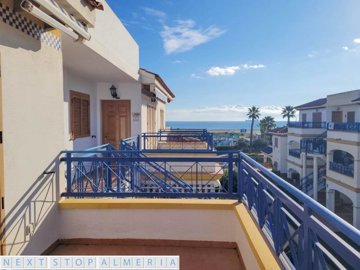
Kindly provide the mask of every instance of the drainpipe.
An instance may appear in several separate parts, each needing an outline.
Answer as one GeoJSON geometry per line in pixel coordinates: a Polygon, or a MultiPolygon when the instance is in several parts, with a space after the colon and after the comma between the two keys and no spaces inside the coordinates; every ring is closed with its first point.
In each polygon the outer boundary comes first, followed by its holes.
{"type": "Polygon", "coordinates": [[[33,5],[30,1],[26,0],[22,1],[20,6],[21,8],[22,9],[30,14],[35,17],[53,27],[72,37],[73,39],[77,40],[79,39],[79,35],[77,34],[71,29],[65,26],[38,8],[33,5]]]}

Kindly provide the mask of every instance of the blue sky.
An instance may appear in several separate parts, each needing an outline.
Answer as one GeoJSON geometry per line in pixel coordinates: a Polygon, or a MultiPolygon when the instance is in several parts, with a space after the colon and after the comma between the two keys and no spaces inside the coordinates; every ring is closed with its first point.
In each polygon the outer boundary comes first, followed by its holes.
{"type": "Polygon", "coordinates": [[[360,88],[360,0],[354,0],[225,0],[152,0],[107,0],[139,45],[141,66],[161,75],[176,95],[176,99],[168,106],[168,120],[243,120],[248,107],[253,105],[261,107],[262,116],[271,115],[280,120],[279,111],[282,105],[298,105],[331,94],[360,88]]]}

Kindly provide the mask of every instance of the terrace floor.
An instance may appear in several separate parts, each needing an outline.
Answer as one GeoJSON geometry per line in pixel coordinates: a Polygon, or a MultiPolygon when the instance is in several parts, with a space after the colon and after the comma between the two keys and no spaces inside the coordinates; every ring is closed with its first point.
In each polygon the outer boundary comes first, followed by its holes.
{"type": "Polygon", "coordinates": [[[48,254],[51,255],[114,255],[180,255],[180,266],[182,270],[195,270],[202,269],[213,270],[222,269],[233,270],[245,269],[242,259],[235,243],[221,242],[184,241],[162,240],[74,240],[63,240],[48,254]]]}

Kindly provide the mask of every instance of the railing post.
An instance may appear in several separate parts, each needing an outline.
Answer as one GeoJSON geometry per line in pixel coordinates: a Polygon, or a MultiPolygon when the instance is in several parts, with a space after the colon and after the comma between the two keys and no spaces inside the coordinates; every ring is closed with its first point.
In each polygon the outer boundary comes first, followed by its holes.
{"type": "Polygon", "coordinates": [[[139,150],[140,152],[141,148],[141,144],[140,146],[141,142],[141,139],[139,134],[137,137],[137,150],[139,150]]]}
{"type": "Polygon", "coordinates": [[[243,192],[244,174],[245,174],[243,169],[241,156],[239,152],[238,163],[237,181],[237,187],[238,199],[241,200],[242,200],[243,192]]]}
{"type": "Polygon", "coordinates": [[[71,187],[71,177],[72,179],[71,170],[71,164],[72,162],[71,157],[71,153],[66,153],[66,170],[67,186],[66,193],[68,194],[68,198],[72,192],[71,187]]]}
{"type": "Polygon", "coordinates": [[[228,163],[229,161],[228,168],[228,187],[229,195],[234,193],[233,186],[234,188],[233,183],[233,153],[229,153],[228,158],[228,163]]]}
{"type": "MultiPolygon", "coordinates": [[[[112,180],[111,165],[111,161],[107,161],[106,164],[107,164],[106,169],[107,169],[106,174],[107,179],[106,183],[107,187],[106,186],[106,191],[110,191],[112,186],[112,180]]],[[[110,154],[108,153],[107,152],[105,156],[108,158],[110,157],[110,154]]]]}
{"type": "Polygon", "coordinates": [[[142,134],[143,138],[143,150],[146,150],[146,135],[144,134],[142,134]]]}
{"type": "Polygon", "coordinates": [[[302,258],[301,262],[302,262],[300,269],[306,270],[308,269],[312,269],[312,251],[313,253],[311,238],[309,225],[310,213],[311,215],[308,205],[304,204],[304,217],[302,225],[303,227],[302,243],[298,246],[300,246],[301,250],[300,249],[301,254],[300,258],[302,258]]]}

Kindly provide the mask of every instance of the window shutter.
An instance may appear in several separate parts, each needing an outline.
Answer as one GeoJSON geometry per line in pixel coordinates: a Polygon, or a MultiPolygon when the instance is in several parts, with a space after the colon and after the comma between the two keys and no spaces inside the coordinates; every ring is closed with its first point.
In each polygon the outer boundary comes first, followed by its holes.
{"type": "Polygon", "coordinates": [[[89,136],[90,134],[90,120],[89,109],[90,111],[89,100],[87,99],[82,99],[81,104],[81,132],[82,136],[89,136]]]}
{"type": "Polygon", "coordinates": [[[89,95],[73,91],[70,91],[70,102],[71,100],[70,109],[70,116],[71,134],[72,139],[74,139],[82,137],[86,137],[90,136],[90,97],[89,95]]]}
{"type": "Polygon", "coordinates": [[[73,95],[71,104],[72,108],[72,131],[75,138],[81,136],[81,99],[78,97],[73,95]]]}

